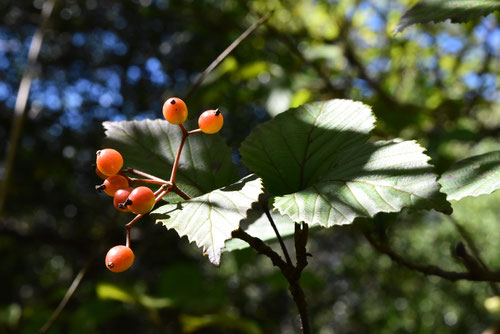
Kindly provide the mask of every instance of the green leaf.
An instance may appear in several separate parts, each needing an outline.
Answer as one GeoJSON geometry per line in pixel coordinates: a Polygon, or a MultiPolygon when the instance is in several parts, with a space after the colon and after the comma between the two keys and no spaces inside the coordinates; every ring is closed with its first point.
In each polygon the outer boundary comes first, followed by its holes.
{"type": "Polygon", "coordinates": [[[185,334],[203,332],[203,329],[207,328],[209,332],[211,328],[216,328],[223,332],[247,334],[258,334],[262,332],[256,322],[234,315],[225,313],[223,314],[215,314],[199,316],[185,315],[180,315],[180,320],[182,327],[182,333],[187,333],[185,334]]]}
{"type": "Polygon", "coordinates": [[[423,149],[414,142],[386,142],[366,143],[374,122],[374,118],[369,107],[361,103],[347,100],[332,100],[308,104],[285,112],[254,130],[241,146],[242,160],[250,169],[263,178],[264,185],[275,197],[274,207],[294,221],[304,221],[312,226],[316,225],[327,226],[350,223],[357,217],[372,217],[379,212],[395,212],[407,207],[418,209],[436,209],[448,213],[451,209],[445,195],[439,192],[439,185],[423,149]]]}
{"type": "Polygon", "coordinates": [[[157,219],[157,223],[161,223],[166,227],[175,229],[180,236],[187,236],[190,242],[195,242],[198,246],[203,248],[203,252],[215,266],[219,266],[222,252],[226,241],[231,238],[231,233],[239,228],[241,220],[245,218],[247,212],[262,192],[261,180],[254,175],[250,175],[231,185],[183,202],[163,205],[152,212],[152,216],[157,219]]]}
{"type": "Polygon", "coordinates": [[[395,29],[395,33],[399,33],[407,27],[411,25],[420,23],[439,22],[449,19],[455,23],[464,22],[487,15],[496,10],[500,9],[500,1],[496,0],[423,0],[405,13],[398,23],[395,29]]]}
{"type": "MultiPolygon", "coordinates": [[[[118,150],[124,158],[124,167],[136,168],[166,180],[170,178],[172,167],[182,136],[180,128],[163,120],[154,120],[107,122],[103,122],[108,145],[118,150]]],[[[189,195],[194,197],[235,182],[238,178],[236,166],[232,162],[231,150],[219,135],[194,134],[187,138],[181,155],[175,183],[189,195]]],[[[189,123],[185,126],[189,128],[189,123]]]]}
{"type": "Polygon", "coordinates": [[[500,188],[500,151],[495,151],[468,158],[460,161],[455,164],[447,171],[443,174],[439,181],[442,186],[442,191],[448,195],[448,200],[457,200],[469,196],[478,196],[484,194],[490,194],[500,188]]]}
{"type": "Polygon", "coordinates": [[[171,299],[167,298],[157,298],[133,291],[129,289],[125,289],[113,284],[107,283],[99,283],[96,288],[97,296],[101,299],[107,299],[120,301],[124,303],[139,304],[146,308],[151,309],[156,309],[168,307],[171,307],[173,303],[171,299]]]}
{"type": "Polygon", "coordinates": [[[427,163],[429,157],[424,154],[422,148],[415,142],[411,141],[399,142],[394,141],[388,142],[380,141],[372,144],[366,144],[362,147],[357,147],[347,152],[322,180],[302,191],[276,198],[274,205],[281,213],[289,216],[293,221],[303,221],[312,226],[318,225],[327,227],[352,223],[356,217],[372,217],[379,212],[397,212],[406,207],[414,209],[429,209],[433,208],[451,214],[451,209],[443,194],[439,192],[439,185],[436,181],[436,175],[432,173],[432,166],[427,163]]]}
{"type": "MultiPolygon", "coordinates": [[[[277,240],[276,234],[263,210],[260,208],[254,208],[247,212],[247,218],[241,221],[241,226],[243,230],[252,236],[257,237],[265,242],[272,242],[277,240]]],[[[289,216],[284,216],[275,211],[270,212],[270,213],[277,228],[282,238],[286,238],[293,235],[295,232],[294,222],[290,220],[289,216]]],[[[248,243],[240,239],[232,239],[227,241],[224,250],[229,252],[244,249],[250,247],[248,243]]]]}
{"type": "Polygon", "coordinates": [[[335,164],[347,149],[360,146],[368,139],[368,132],[373,128],[374,118],[369,107],[361,103],[348,100],[331,100],[326,102],[318,102],[307,104],[295,109],[291,109],[279,115],[273,119],[255,128],[242,144],[240,151],[243,163],[262,178],[266,188],[272,195],[283,195],[301,190],[312,184],[335,164]]]}

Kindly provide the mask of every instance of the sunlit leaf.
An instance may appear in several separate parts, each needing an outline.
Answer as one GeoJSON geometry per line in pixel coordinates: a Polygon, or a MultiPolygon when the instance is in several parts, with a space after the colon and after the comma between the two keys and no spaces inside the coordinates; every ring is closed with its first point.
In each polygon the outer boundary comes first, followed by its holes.
{"type": "Polygon", "coordinates": [[[484,194],[489,194],[500,188],[500,151],[495,151],[468,158],[460,161],[455,164],[446,172],[442,176],[439,181],[442,186],[442,191],[447,194],[449,200],[457,200],[469,196],[478,196],[484,194]]]}
{"type": "Polygon", "coordinates": [[[233,231],[239,228],[241,220],[246,217],[246,213],[262,192],[261,180],[254,175],[250,175],[231,185],[183,202],[163,205],[152,212],[153,217],[167,228],[176,230],[180,236],[187,236],[190,242],[195,242],[214,265],[219,265],[222,253],[226,240],[230,239],[233,231]]]}
{"type": "Polygon", "coordinates": [[[290,216],[293,221],[304,221],[313,226],[318,225],[327,227],[352,223],[356,217],[372,217],[380,212],[397,212],[406,207],[414,209],[436,209],[450,214],[450,205],[445,199],[445,195],[439,192],[439,185],[436,181],[436,175],[432,173],[432,166],[427,163],[429,157],[424,154],[422,148],[413,141],[399,142],[385,142],[381,141],[373,144],[366,144],[361,148],[357,148],[346,153],[330,171],[322,179],[306,189],[295,193],[276,198],[274,205],[281,213],[290,216]]]}
{"type": "Polygon", "coordinates": [[[115,300],[127,303],[133,303],[137,300],[130,291],[117,286],[112,284],[105,283],[101,283],[97,285],[96,290],[97,296],[101,299],[108,299],[115,300]]]}
{"type": "Polygon", "coordinates": [[[99,283],[96,288],[97,296],[101,299],[106,299],[120,301],[125,303],[129,303],[138,304],[146,308],[151,309],[155,309],[169,307],[173,304],[172,300],[168,298],[159,298],[148,296],[142,293],[138,293],[134,290],[122,288],[116,285],[108,283],[99,283]]]}
{"type": "Polygon", "coordinates": [[[253,321],[229,314],[225,313],[226,314],[218,314],[198,316],[182,315],[180,319],[183,333],[197,333],[201,331],[205,328],[217,328],[223,331],[228,330],[231,332],[246,334],[257,334],[261,333],[259,326],[253,321]]]}

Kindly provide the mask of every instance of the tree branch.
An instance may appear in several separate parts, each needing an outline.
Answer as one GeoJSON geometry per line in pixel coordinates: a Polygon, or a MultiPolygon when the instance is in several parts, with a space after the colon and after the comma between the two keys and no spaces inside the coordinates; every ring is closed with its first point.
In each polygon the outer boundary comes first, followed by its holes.
{"type": "Polygon", "coordinates": [[[295,223],[295,232],[294,237],[297,263],[294,272],[294,279],[288,282],[290,283],[289,289],[297,306],[300,315],[302,332],[306,334],[310,333],[310,327],[307,309],[307,304],[304,293],[300,284],[300,279],[303,269],[308,265],[306,246],[308,238],[308,226],[306,223],[302,223],[302,229],[301,224],[295,223]]]}
{"type": "Polygon", "coordinates": [[[296,240],[296,247],[299,246],[296,250],[298,264],[294,268],[294,266],[286,262],[273,250],[260,239],[252,236],[240,229],[233,231],[232,236],[233,238],[237,238],[245,241],[259,253],[265,255],[271,259],[272,263],[280,269],[283,275],[289,283],[289,290],[298,309],[301,320],[302,334],[310,334],[310,327],[307,310],[307,304],[305,298],[305,296],[299,281],[303,269],[307,264],[307,260],[305,260],[305,265],[302,259],[298,259],[302,257],[303,253],[305,258],[307,255],[305,248],[307,241],[307,224],[304,224],[303,230],[299,228],[299,235],[295,234],[296,240]]]}
{"type": "Polygon", "coordinates": [[[403,266],[430,276],[437,276],[453,282],[460,280],[465,280],[483,282],[500,282],[500,272],[496,271],[482,270],[478,272],[477,271],[473,272],[468,271],[466,272],[460,272],[448,271],[433,265],[422,265],[411,261],[405,258],[396,252],[386,243],[382,243],[375,240],[371,234],[363,228],[362,233],[371,245],[378,251],[389,256],[391,260],[403,266]]]}
{"type": "MultiPolygon", "coordinates": [[[[483,270],[489,271],[489,268],[482,259],[479,250],[476,245],[473,239],[466,229],[452,216],[447,216],[462,237],[465,241],[468,247],[471,251],[474,257],[483,270]]],[[[500,291],[497,286],[494,282],[490,282],[490,286],[494,294],[500,296],[500,291]]]]}
{"type": "Polygon", "coordinates": [[[293,269],[271,248],[267,245],[260,239],[252,236],[247,233],[240,228],[240,229],[232,232],[232,237],[240,239],[246,242],[259,253],[264,255],[268,257],[272,261],[273,265],[278,267],[282,272],[287,279],[293,275],[293,269]]]}

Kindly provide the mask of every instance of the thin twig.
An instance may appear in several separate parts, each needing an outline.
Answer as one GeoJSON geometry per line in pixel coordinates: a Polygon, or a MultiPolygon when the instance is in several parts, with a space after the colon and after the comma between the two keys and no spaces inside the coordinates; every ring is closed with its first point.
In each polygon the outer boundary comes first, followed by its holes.
{"type": "Polygon", "coordinates": [[[39,331],[40,334],[43,334],[47,332],[59,316],[65,307],[78,287],[91,264],[95,258],[98,252],[94,252],[92,255],[78,273],[72,282],[69,288],[61,301],[51,316],[48,320],[39,331]]]}
{"type": "Polygon", "coordinates": [[[394,251],[387,243],[383,243],[377,242],[369,232],[362,228],[362,233],[370,244],[378,251],[389,256],[393,261],[412,270],[418,271],[426,275],[437,276],[454,282],[460,280],[478,281],[487,282],[500,282],[500,272],[496,271],[466,272],[462,272],[448,271],[434,265],[423,265],[410,261],[394,251]]]}
{"type": "Polygon", "coordinates": [[[271,17],[272,13],[268,13],[253,24],[248,28],[236,39],[206,68],[198,78],[194,84],[190,86],[190,87],[185,95],[185,99],[188,99],[191,95],[202,83],[205,79],[207,75],[215,69],[235,48],[253,32],[260,26],[264,23],[271,17]]]}
{"type": "Polygon", "coordinates": [[[125,225],[126,228],[129,229],[138,221],[144,216],[146,215],[144,214],[137,214],[130,222],[125,225]]]}
{"type": "Polygon", "coordinates": [[[170,191],[175,193],[185,200],[187,200],[191,199],[191,197],[185,193],[179,188],[174,184],[170,190],[170,191]]]}
{"type": "Polygon", "coordinates": [[[28,54],[28,64],[24,71],[20,84],[18,94],[16,100],[12,121],[10,138],[8,144],[7,153],[5,163],[3,181],[0,185],[0,215],[2,214],[3,208],[7,197],[9,180],[14,167],[14,162],[16,154],[17,146],[21,133],[23,124],[24,116],[32,82],[35,74],[35,69],[39,53],[48,21],[54,6],[56,0],[46,0],[43,4],[39,26],[36,31],[31,42],[28,54]]]}
{"type": "Polygon", "coordinates": [[[486,269],[487,267],[486,265],[481,258],[479,251],[470,235],[465,229],[454,217],[447,215],[446,217],[450,220],[459,233],[465,241],[467,245],[467,246],[472,252],[472,253],[482,267],[486,269]]]}
{"type": "Polygon", "coordinates": [[[163,181],[153,180],[149,179],[145,179],[129,178],[129,184],[132,185],[138,183],[150,184],[161,185],[165,184],[165,182],[163,181]]]}
{"type": "Polygon", "coordinates": [[[287,263],[290,265],[293,265],[287,249],[285,244],[279,232],[271,215],[269,209],[267,202],[261,202],[261,205],[263,209],[265,214],[269,221],[276,235],[281,247],[287,263]]]}
{"type": "Polygon", "coordinates": [[[136,169],[131,168],[127,168],[125,169],[124,169],[120,172],[127,173],[128,173],[144,177],[145,178],[152,180],[155,180],[163,184],[167,184],[171,182],[168,181],[152,175],[136,169]]]}
{"type": "Polygon", "coordinates": [[[180,127],[182,131],[183,131],[181,140],[174,162],[172,169],[170,180],[170,183],[175,184],[175,180],[179,162],[181,153],[186,139],[189,135],[188,133],[182,125],[180,123],[180,127]]]}
{"type": "Polygon", "coordinates": [[[203,131],[200,129],[196,129],[194,130],[188,131],[189,136],[190,135],[200,133],[203,131]]]}
{"type": "MultiPolygon", "coordinates": [[[[287,33],[283,32],[277,28],[272,25],[268,22],[265,26],[268,31],[276,37],[280,39],[290,51],[294,54],[305,64],[313,69],[324,84],[327,88],[334,96],[341,97],[345,95],[345,93],[343,89],[334,86],[330,78],[330,74],[323,68],[317,63],[308,59],[304,53],[300,49],[297,44],[287,33]]],[[[239,2],[248,12],[252,12],[256,15],[259,15],[249,7],[246,1],[240,0],[239,2]]]]}
{"type": "Polygon", "coordinates": [[[129,248],[131,247],[131,231],[130,233],[131,227],[127,226],[126,227],[126,242],[125,246],[129,248]]]}
{"type": "MultiPolygon", "coordinates": [[[[448,218],[452,223],[465,241],[468,247],[471,251],[474,257],[481,266],[485,270],[489,271],[489,268],[482,259],[479,250],[471,236],[462,224],[459,223],[453,216],[447,215],[448,218]]],[[[492,290],[495,295],[500,296],[500,291],[498,287],[494,282],[490,282],[490,286],[492,290]]]]}

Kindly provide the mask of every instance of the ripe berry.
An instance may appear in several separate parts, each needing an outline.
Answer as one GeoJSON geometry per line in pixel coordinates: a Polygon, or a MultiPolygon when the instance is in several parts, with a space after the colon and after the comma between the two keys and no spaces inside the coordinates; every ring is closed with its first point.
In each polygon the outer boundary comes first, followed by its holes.
{"type": "Polygon", "coordinates": [[[103,150],[97,151],[97,157],[96,159],[97,167],[102,174],[109,176],[117,174],[121,169],[123,165],[123,159],[120,153],[113,149],[108,148],[103,150]]]}
{"type": "Polygon", "coordinates": [[[95,169],[96,173],[100,179],[101,178],[103,180],[104,180],[108,177],[105,175],[96,167],[95,169]]]}
{"type": "Polygon", "coordinates": [[[141,186],[136,188],[132,191],[128,197],[127,204],[128,209],[132,212],[136,214],[144,214],[152,210],[155,204],[155,196],[153,192],[149,187],[141,186]]]}
{"type": "Polygon", "coordinates": [[[122,272],[130,268],[134,261],[134,254],[130,248],[122,245],[118,245],[110,249],[107,254],[105,260],[105,264],[108,269],[114,272],[122,272]]]}
{"type": "Polygon", "coordinates": [[[180,124],[184,122],[187,118],[188,112],[186,104],[180,98],[172,97],[165,101],[162,109],[164,117],[169,123],[174,124],[180,124]]]}
{"type": "Polygon", "coordinates": [[[134,189],[131,187],[128,187],[117,190],[114,195],[113,203],[116,209],[123,212],[128,212],[130,211],[127,205],[123,208],[120,208],[119,205],[126,202],[130,194],[134,189]]]}
{"type": "Polygon", "coordinates": [[[120,189],[128,187],[129,185],[128,179],[121,175],[114,175],[109,177],[104,181],[103,186],[104,186],[102,190],[108,195],[113,197],[114,196],[116,191],[120,189]]]}
{"type": "Polygon", "coordinates": [[[223,117],[220,111],[217,109],[215,110],[207,110],[203,112],[200,116],[198,121],[199,127],[203,133],[212,134],[219,132],[223,125],[223,117]]]}

